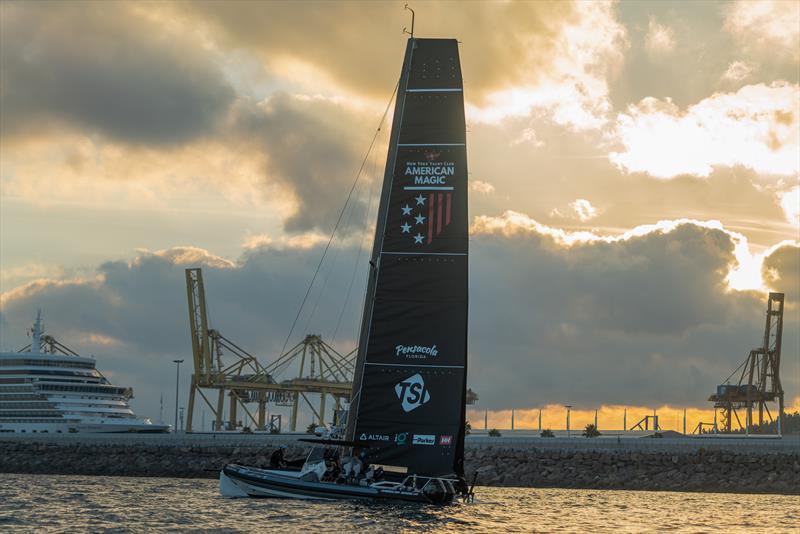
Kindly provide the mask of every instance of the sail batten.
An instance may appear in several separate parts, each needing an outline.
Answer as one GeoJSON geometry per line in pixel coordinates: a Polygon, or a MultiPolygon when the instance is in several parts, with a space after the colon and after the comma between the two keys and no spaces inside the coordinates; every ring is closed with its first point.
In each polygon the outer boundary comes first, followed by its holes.
{"type": "Polygon", "coordinates": [[[408,467],[408,472],[430,476],[463,475],[463,451],[467,356],[468,264],[467,164],[463,90],[457,41],[449,39],[409,39],[395,111],[365,305],[347,438],[371,442],[368,452],[370,463],[408,467]]]}

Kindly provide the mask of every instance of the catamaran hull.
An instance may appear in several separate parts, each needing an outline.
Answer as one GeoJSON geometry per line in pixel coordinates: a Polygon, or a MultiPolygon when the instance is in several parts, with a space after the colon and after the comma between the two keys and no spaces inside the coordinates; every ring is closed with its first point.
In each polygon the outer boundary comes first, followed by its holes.
{"type": "Polygon", "coordinates": [[[366,499],[390,500],[436,504],[446,504],[452,501],[453,495],[433,496],[417,491],[401,491],[377,489],[367,486],[304,481],[296,477],[286,476],[275,471],[242,467],[243,466],[229,465],[224,467],[220,474],[220,491],[224,497],[287,498],[313,500],[343,500],[366,499]]]}

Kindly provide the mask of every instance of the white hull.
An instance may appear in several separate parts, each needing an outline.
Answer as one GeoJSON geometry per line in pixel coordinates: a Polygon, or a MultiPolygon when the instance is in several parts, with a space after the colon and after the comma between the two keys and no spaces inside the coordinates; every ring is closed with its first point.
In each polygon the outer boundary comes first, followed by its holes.
{"type": "Polygon", "coordinates": [[[74,422],[52,423],[0,423],[0,434],[8,433],[23,434],[47,433],[51,434],[84,433],[151,433],[166,432],[170,429],[168,425],[160,425],[147,423],[141,420],[128,420],[118,423],[103,422],[93,423],[74,422]]]}

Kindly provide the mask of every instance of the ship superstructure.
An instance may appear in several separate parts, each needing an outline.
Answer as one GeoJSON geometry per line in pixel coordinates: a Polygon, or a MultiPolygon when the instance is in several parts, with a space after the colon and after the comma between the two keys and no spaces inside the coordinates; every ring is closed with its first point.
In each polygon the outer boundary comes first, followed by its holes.
{"type": "Polygon", "coordinates": [[[31,333],[32,343],[18,352],[0,352],[0,433],[149,432],[167,432],[170,426],[153,424],[149,419],[137,417],[129,405],[133,393],[132,388],[114,385],[98,370],[94,359],[80,356],[44,333],[41,313],[38,313],[31,333]]]}

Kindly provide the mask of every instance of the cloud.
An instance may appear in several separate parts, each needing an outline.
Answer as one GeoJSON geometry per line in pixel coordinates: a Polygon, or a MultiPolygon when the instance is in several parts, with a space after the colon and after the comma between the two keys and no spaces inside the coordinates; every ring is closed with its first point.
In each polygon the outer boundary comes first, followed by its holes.
{"type": "MultiPolygon", "coordinates": [[[[218,269],[232,268],[235,267],[235,263],[227,259],[210,253],[202,248],[191,246],[179,246],[154,252],[153,256],[162,258],[175,265],[191,266],[198,265],[202,265],[218,269]]],[[[138,261],[147,255],[148,251],[142,251],[138,261]]]]}
{"type": "Polygon", "coordinates": [[[160,146],[181,143],[212,134],[234,99],[234,94],[209,56],[194,39],[155,25],[138,11],[132,3],[109,3],[102,9],[87,9],[92,3],[39,2],[35,3],[5,3],[0,21],[0,61],[3,67],[0,101],[3,111],[2,136],[35,136],[63,127],[77,128],[89,135],[97,134],[128,143],[160,146]]]}
{"type": "Polygon", "coordinates": [[[780,204],[785,214],[787,221],[796,227],[800,227],[800,186],[797,186],[786,192],[779,194],[780,204]]]}
{"type": "MultiPolygon", "coordinates": [[[[25,140],[10,151],[4,143],[3,159],[4,194],[35,203],[115,204],[122,208],[219,209],[221,196],[228,200],[228,210],[268,209],[283,216],[286,231],[330,230],[352,182],[374,125],[375,114],[339,99],[275,92],[258,103],[235,94],[226,79],[217,47],[199,32],[168,18],[158,6],[117,2],[100,9],[85,9],[94,4],[43,2],[34,4],[12,3],[3,5],[0,57],[3,68],[1,95],[3,137],[25,140]]],[[[356,208],[363,212],[365,202],[355,198],[356,208]]]]}
{"type": "Polygon", "coordinates": [[[650,54],[658,56],[670,53],[674,50],[676,42],[674,30],[667,26],[658,23],[654,17],[651,17],[648,26],[648,32],[645,38],[645,47],[650,54]]]}
{"type": "MultiPolygon", "coordinates": [[[[544,2],[468,3],[453,11],[450,2],[429,2],[417,7],[417,36],[459,38],[464,76],[467,81],[468,116],[469,120],[495,122],[510,116],[526,116],[532,112],[545,113],[559,123],[578,129],[593,129],[603,124],[608,110],[606,78],[622,60],[621,50],[627,45],[624,27],[615,18],[616,6],[610,3],[544,2]]],[[[408,26],[408,13],[395,3],[338,2],[335,7],[325,2],[284,3],[204,2],[162,4],[171,19],[187,20],[199,27],[223,50],[247,49],[258,55],[271,75],[288,80],[303,92],[344,95],[357,100],[385,98],[398,76],[405,38],[385,28],[408,26]],[[303,31],[297,31],[296,20],[302,20],[303,31]],[[331,24],[333,19],[346,23],[331,24]]]]}
{"type": "MultiPolygon", "coordinates": [[[[285,220],[284,227],[287,232],[303,232],[320,228],[326,233],[331,230],[359,170],[371,129],[360,128],[364,123],[362,116],[344,104],[324,98],[313,98],[283,93],[276,93],[257,105],[242,105],[237,109],[235,131],[238,142],[255,149],[260,154],[267,182],[278,183],[294,196],[294,212],[285,220]]],[[[374,163],[375,154],[371,155],[372,164],[360,178],[363,183],[375,179],[380,171],[374,163]]],[[[361,222],[366,205],[363,199],[354,198],[352,209],[358,212],[352,220],[361,222]]],[[[377,153],[383,146],[379,144],[372,149],[377,153]]]]}
{"type": "MultiPolygon", "coordinates": [[[[29,141],[2,159],[4,194],[35,204],[70,203],[81,206],[117,206],[121,209],[129,208],[209,212],[228,210],[232,212],[262,210],[283,224],[285,230],[293,233],[315,230],[330,233],[355,177],[377,120],[375,116],[333,100],[278,92],[261,102],[238,101],[212,139],[197,140],[184,146],[139,147],[121,143],[96,141],[80,135],[64,135],[29,141]]],[[[374,147],[353,199],[344,227],[347,232],[363,219],[368,185],[381,171],[376,162],[378,153],[384,154],[383,135],[374,147]]]]}
{"type": "Polygon", "coordinates": [[[796,306],[800,298],[800,242],[785,241],[771,248],[765,256],[762,269],[764,279],[771,290],[785,293],[788,305],[796,306]]]}
{"type": "Polygon", "coordinates": [[[514,146],[525,144],[529,144],[536,148],[542,147],[545,143],[540,139],[538,137],[535,130],[529,127],[524,129],[523,129],[519,136],[510,143],[514,146]]]}
{"type": "Polygon", "coordinates": [[[734,82],[742,81],[750,77],[757,67],[754,63],[742,61],[733,61],[728,66],[722,76],[722,80],[734,82]]]}
{"type": "Polygon", "coordinates": [[[772,0],[761,0],[757,1],[739,0],[731,5],[728,9],[724,24],[724,28],[735,36],[745,48],[771,49],[773,53],[780,52],[791,54],[796,58],[800,55],[800,4],[794,1],[772,0]]]}
{"type": "MultiPolygon", "coordinates": [[[[555,37],[555,54],[549,68],[542,69],[536,80],[521,79],[512,87],[499,89],[488,93],[482,102],[467,104],[467,116],[470,121],[489,123],[496,123],[512,117],[534,115],[547,117],[555,123],[576,131],[595,130],[606,124],[611,105],[608,99],[608,79],[619,67],[622,62],[624,50],[628,47],[627,34],[624,26],[617,21],[614,4],[605,2],[587,3],[577,3],[579,8],[575,16],[563,26],[555,37]]],[[[540,56],[543,51],[532,48],[530,52],[540,56]]]]}
{"type": "MultiPolygon", "coordinates": [[[[241,1],[199,1],[195,2],[176,2],[160,7],[169,11],[169,18],[186,19],[199,26],[224,50],[248,49],[260,56],[268,69],[278,75],[291,77],[295,82],[323,93],[336,85],[339,92],[384,99],[397,80],[406,39],[400,30],[410,24],[410,14],[402,8],[402,3],[345,1],[334,4],[322,1],[268,3],[241,1]]],[[[470,98],[479,99],[489,91],[536,78],[540,71],[549,69],[563,42],[561,35],[562,27],[571,24],[585,6],[571,2],[483,3],[468,3],[455,10],[449,2],[428,2],[416,7],[416,36],[456,38],[461,40],[463,70],[470,81],[470,98]]]]}
{"type": "Polygon", "coordinates": [[[597,216],[598,213],[596,208],[586,199],[576,199],[574,202],[570,203],[570,206],[576,214],[578,218],[581,222],[585,222],[597,216]]]}
{"type": "Polygon", "coordinates": [[[717,93],[682,111],[669,98],[663,101],[649,96],[617,116],[616,134],[624,150],[609,153],[610,161],[627,172],[644,172],[658,178],[671,178],[684,174],[707,177],[715,166],[733,167],[740,165],[760,173],[787,176],[800,172],[800,114],[797,109],[800,85],[774,81],[771,85],[760,84],[744,86],[735,93],[717,93]]]}
{"type": "MultiPolygon", "coordinates": [[[[724,229],[688,222],[638,229],[614,238],[527,225],[525,219],[507,217],[493,226],[485,219],[475,221],[472,243],[473,259],[471,296],[473,305],[471,343],[473,385],[487,408],[557,403],[656,404],[701,405],[714,386],[740,363],[739,357],[759,342],[763,325],[764,293],[730,291],[726,282],[730,268],[736,264],[736,244],[724,229]],[[503,303],[485,309],[487,301],[503,303]]],[[[797,391],[797,371],[786,369],[784,377],[794,383],[787,390],[797,391]]],[[[795,310],[787,318],[786,332],[799,326],[795,310]]],[[[787,354],[797,353],[795,339],[783,347],[787,354]]]]}
{"type": "Polygon", "coordinates": [[[0,272],[0,290],[4,287],[14,287],[20,285],[20,282],[26,283],[35,279],[46,278],[61,278],[65,276],[65,270],[62,266],[35,262],[30,262],[14,267],[8,267],[4,266],[0,272]]]}
{"type": "Polygon", "coordinates": [[[489,194],[495,192],[495,187],[490,183],[478,180],[471,180],[469,184],[469,191],[482,194],[489,194]]]}
{"type": "Polygon", "coordinates": [[[566,209],[555,208],[550,212],[550,216],[565,219],[575,219],[582,222],[586,222],[594,218],[598,215],[598,210],[588,200],[579,198],[568,204],[566,209]]]}
{"type": "Polygon", "coordinates": [[[470,231],[474,234],[500,234],[508,237],[528,233],[546,236],[559,246],[568,248],[595,243],[621,243],[648,235],[662,233],[670,233],[684,226],[702,228],[715,232],[720,232],[726,235],[726,240],[731,244],[733,261],[724,269],[727,274],[725,280],[728,288],[741,291],[750,290],[763,291],[765,287],[761,275],[761,268],[764,256],[752,253],[746,237],[739,233],[728,230],[718,221],[701,221],[689,219],[663,220],[653,224],[641,225],[616,235],[601,235],[592,231],[569,231],[544,225],[524,214],[507,210],[503,215],[495,217],[489,216],[476,216],[470,231]]]}
{"type": "MultiPolygon", "coordinates": [[[[115,381],[135,387],[137,409],[144,415],[157,415],[159,391],[174,391],[174,358],[191,359],[186,305],[184,268],[203,267],[211,325],[267,363],[276,358],[304,292],[319,259],[322,247],[263,246],[247,250],[234,262],[197,247],[179,247],[154,252],[141,252],[131,262],[111,261],[98,266],[93,277],[73,280],[41,279],[0,296],[0,325],[3,349],[15,349],[26,344],[25,333],[38,307],[43,309],[49,333],[81,354],[97,354],[100,370],[112,372],[115,381]]],[[[358,295],[363,295],[365,275],[357,277],[348,308],[344,310],[344,302],[357,252],[355,248],[348,248],[340,254],[332,272],[331,256],[325,262],[320,278],[327,282],[323,292],[320,282],[312,290],[310,303],[318,303],[313,318],[307,305],[291,344],[297,343],[306,333],[320,333],[331,343],[340,315],[345,311],[333,345],[352,349],[358,321],[358,295]]],[[[181,405],[186,401],[182,390],[181,405]]]]}

